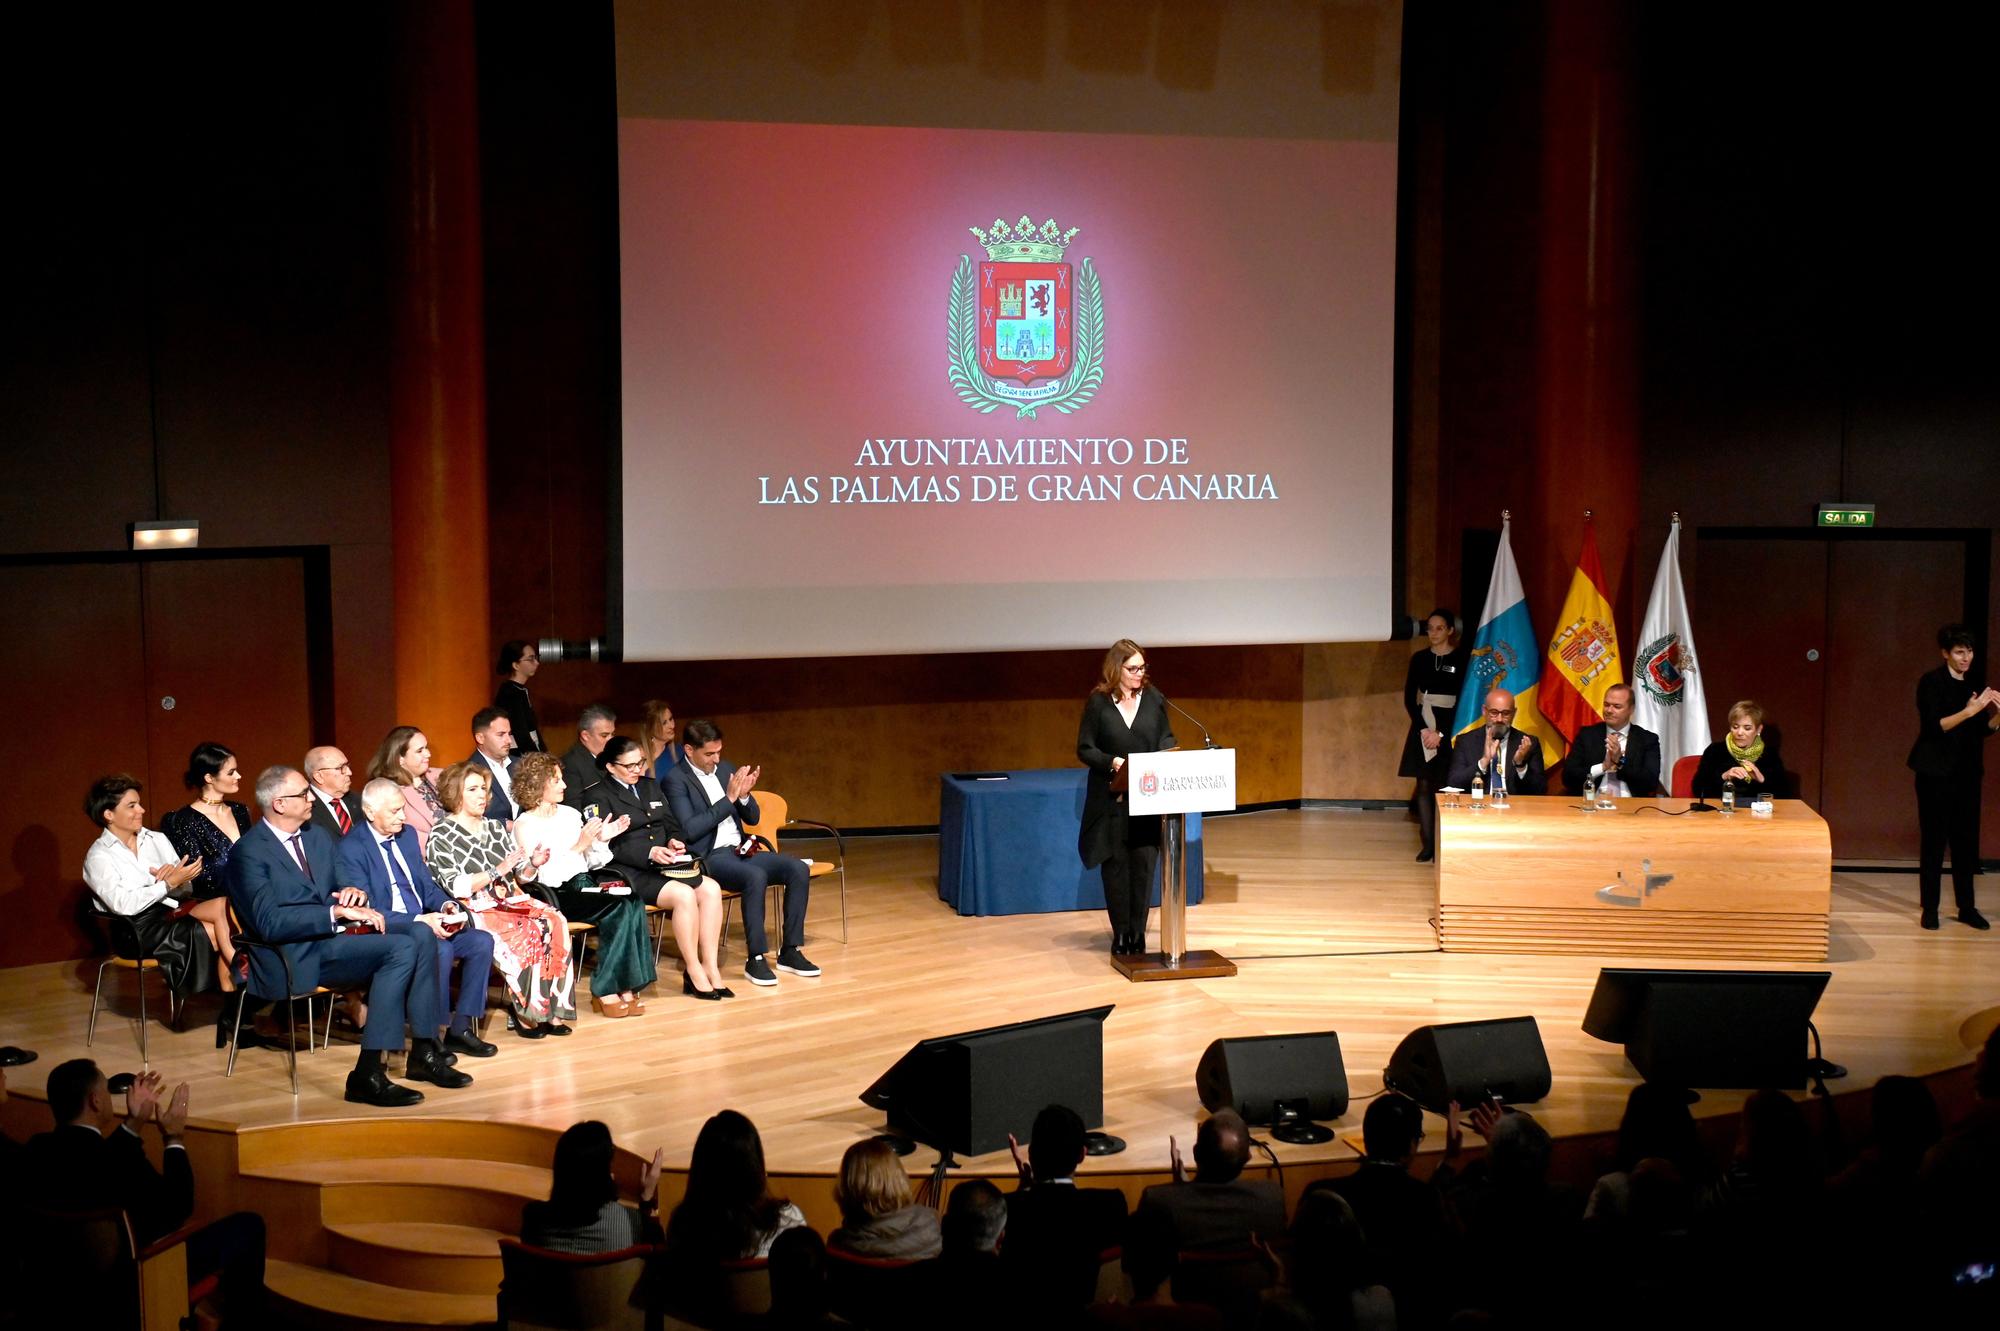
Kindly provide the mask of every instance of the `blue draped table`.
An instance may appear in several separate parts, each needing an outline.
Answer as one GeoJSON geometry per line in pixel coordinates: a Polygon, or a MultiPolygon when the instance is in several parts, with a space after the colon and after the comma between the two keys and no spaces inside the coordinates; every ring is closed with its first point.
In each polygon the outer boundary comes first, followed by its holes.
{"type": "MultiPolygon", "coordinates": [[[[981,779],[945,774],[942,779],[939,843],[939,897],[965,916],[1104,909],[1101,871],[1083,867],[1078,851],[1087,769],[1080,768],[1008,772],[1003,779],[981,779]]],[[[1187,814],[1186,880],[1189,905],[1202,900],[1203,883],[1201,815],[1187,814]]],[[[1156,875],[1151,904],[1159,904],[1160,886],[1156,875]]]]}

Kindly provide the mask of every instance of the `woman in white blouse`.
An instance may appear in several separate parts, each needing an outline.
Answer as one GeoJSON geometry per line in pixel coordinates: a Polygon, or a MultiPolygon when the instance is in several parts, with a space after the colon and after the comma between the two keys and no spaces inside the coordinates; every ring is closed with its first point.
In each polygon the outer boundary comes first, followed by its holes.
{"type": "Polygon", "coordinates": [[[591,975],[592,1007],[604,1016],[616,1018],[644,1014],[638,992],[655,983],[656,970],[643,904],[626,883],[613,890],[602,889],[589,872],[611,863],[610,840],[627,829],[629,818],[585,820],[579,811],[561,803],[566,787],[560,763],[553,755],[539,753],[522,756],[514,766],[510,790],[521,813],[513,832],[523,852],[532,855],[546,847],[547,857],[535,870],[535,879],[553,894],[566,919],[593,922],[598,932],[598,958],[591,975]]]}
{"type": "Polygon", "coordinates": [[[96,780],[85,800],[86,815],[103,832],[86,854],[82,877],[103,911],[129,919],[145,953],[158,961],[172,992],[183,1002],[189,994],[206,991],[219,972],[215,962],[218,931],[227,931],[226,899],[218,898],[180,909],[171,898],[202,873],[202,861],[179,856],[165,834],[145,828],[140,783],[128,775],[113,775],[96,780]]]}

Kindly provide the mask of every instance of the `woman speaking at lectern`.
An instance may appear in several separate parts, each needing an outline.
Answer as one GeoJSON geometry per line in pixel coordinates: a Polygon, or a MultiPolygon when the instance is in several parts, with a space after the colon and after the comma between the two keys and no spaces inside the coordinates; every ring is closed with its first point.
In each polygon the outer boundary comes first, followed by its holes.
{"type": "Polygon", "coordinates": [[[1149,684],[1144,650],[1129,639],[1121,639],[1106,652],[1099,681],[1086,701],[1079,729],[1077,755],[1090,768],[1078,850],[1086,867],[1101,867],[1107,909],[1113,933],[1111,950],[1115,956],[1143,953],[1151,888],[1158,862],[1161,823],[1157,817],[1130,818],[1121,770],[1129,755],[1175,748],[1164,696],[1149,684]]]}

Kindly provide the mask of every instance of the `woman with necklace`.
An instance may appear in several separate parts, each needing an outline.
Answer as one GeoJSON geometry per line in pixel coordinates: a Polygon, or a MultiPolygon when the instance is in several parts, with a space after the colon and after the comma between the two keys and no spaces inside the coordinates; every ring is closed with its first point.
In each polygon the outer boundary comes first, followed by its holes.
{"type": "Polygon", "coordinates": [[[1423,623],[1428,645],[1412,657],[1403,690],[1403,704],[1411,720],[1397,775],[1416,778],[1411,801],[1420,825],[1420,850],[1416,858],[1421,863],[1434,860],[1437,818],[1435,792],[1447,782],[1451,745],[1447,728],[1452,724],[1457,698],[1466,681],[1467,652],[1457,644],[1456,618],[1452,611],[1443,607],[1432,610],[1423,623]]]}
{"type": "Polygon", "coordinates": [[[200,872],[188,882],[188,892],[194,903],[190,911],[213,941],[221,989],[225,994],[236,991],[234,929],[229,917],[225,871],[236,842],[251,826],[250,810],[232,797],[240,789],[241,775],[235,754],[223,745],[205,741],[192,749],[182,783],[196,795],[190,804],[165,814],[159,827],[181,858],[200,862],[200,872]]]}

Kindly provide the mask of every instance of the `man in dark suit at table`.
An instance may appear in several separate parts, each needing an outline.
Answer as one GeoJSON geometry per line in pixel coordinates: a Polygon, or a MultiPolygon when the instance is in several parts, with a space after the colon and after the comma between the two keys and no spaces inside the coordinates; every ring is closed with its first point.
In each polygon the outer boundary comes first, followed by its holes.
{"type": "Polygon", "coordinates": [[[1633,696],[1631,685],[1619,684],[1607,689],[1603,703],[1603,722],[1580,728],[1563,766],[1563,779],[1570,792],[1579,794],[1586,779],[1601,779],[1607,797],[1651,798],[1661,793],[1661,747],[1657,736],[1632,722],[1633,696]]]}
{"type": "Polygon", "coordinates": [[[370,781],[362,791],[363,822],[339,843],[336,859],[340,901],[372,907],[381,914],[390,933],[406,933],[420,950],[432,946],[436,954],[436,1007],[421,1015],[411,1003],[411,1029],[435,1035],[438,1028],[420,1026],[420,1016],[434,1017],[441,1025],[449,1011],[450,1027],[439,1042],[446,1051],[484,1058],[496,1054],[496,1046],[478,1036],[493,957],[493,935],[472,926],[471,915],[438,887],[421,854],[415,830],[406,827],[402,787],[384,777],[370,781]],[[450,977],[454,962],[462,965],[458,1003],[454,1009],[450,999],[450,977]]]}
{"type": "Polygon", "coordinates": [[[1125,1195],[1115,1188],[1079,1188],[1073,1175],[1086,1156],[1086,1127],[1075,1110],[1053,1103],[1039,1112],[1032,1129],[1028,1161],[1022,1162],[1016,1148],[1015,1162],[1022,1175],[1020,1188],[1007,1196],[1006,1241],[1001,1251],[1003,1267],[1011,1273],[1022,1298],[1037,1311],[1063,1313],[1091,1304],[1103,1253],[1121,1243],[1127,1211],[1125,1195]]]}
{"type": "Polygon", "coordinates": [[[778,982],[766,955],[765,892],[772,881],[783,884],[783,932],[775,969],[799,976],[818,977],[822,972],[802,953],[811,867],[796,857],[769,851],[740,856],[737,848],[746,841],[745,827],[756,822],[761,814],[752,793],[760,768],[739,769],[721,759],[723,735],[711,720],[690,720],[683,732],[683,757],[660,782],[688,850],[702,860],[705,871],[726,891],[740,892],[749,957],[743,973],[754,984],[767,987],[778,982]]]}
{"type": "Polygon", "coordinates": [[[487,706],[474,714],[471,724],[476,747],[469,760],[484,765],[489,775],[491,795],[485,817],[510,826],[520,815],[511,793],[512,770],[515,760],[511,721],[501,709],[487,706]]]}
{"type": "MultiPolygon", "coordinates": [[[[382,932],[384,918],[372,908],[335,902],[336,852],[334,840],[309,823],[312,797],[303,774],[291,767],[273,766],[260,773],[255,792],[264,816],[238,842],[226,869],[229,898],[238,916],[265,946],[250,950],[251,990],[260,998],[280,1001],[323,985],[333,990],[366,985],[368,1010],[359,1061],[346,1080],[346,1100],[394,1108],[422,1102],[422,1092],[390,1082],[385,1071],[387,1052],[403,1048],[406,1008],[417,1008],[421,1030],[435,1029],[436,949],[417,947],[408,935],[382,932]],[[335,924],[364,924],[378,933],[334,933],[335,924]],[[282,946],[291,965],[289,983],[277,946],[282,946]]],[[[449,1088],[470,1085],[471,1078],[448,1065],[434,1038],[422,1034],[412,1042],[405,1076],[449,1088]]]]}
{"type": "Polygon", "coordinates": [[[1532,735],[1512,727],[1517,711],[1515,695],[1505,689],[1494,689],[1485,698],[1483,727],[1456,737],[1445,785],[1468,790],[1476,773],[1490,791],[1495,789],[1496,772],[1505,783],[1505,790],[1516,795],[1546,795],[1547,783],[1539,741],[1532,735]]]}
{"type": "Polygon", "coordinates": [[[312,789],[311,822],[337,841],[348,834],[362,819],[360,801],[352,791],[353,773],[351,762],[340,749],[332,746],[315,746],[306,754],[303,769],[312,789]]]}
{"type": "MultiPolygon", "coordinates": [[[[31,1139],[24,1150],[23,1201],[38,1208],[69,1214],[117,1210],[126,1214],[139,1248],[155,1243],[185,1224],[194,1209],[195,1179],[184,1143],[189,1101],[185,1082],[165,1096],[158,1072],[140,1074],[125,1093],[126,1113],[122,1123],[105,1075],[92,1060],[78,1058],[54,1067],[47,1082],[47,1101],[56,1127],[31,1139]],[[146,1123],[156,1124],[161,1134],[161,1167],[153,1167],[139,1133],[146,1123]]],[[[233,1324],[254,1325],[262,1301],[266,1236],[263,1219],[253,1212],[236,1212],[186,1234],[187,1277],[191,1285],[219,1272],[225,1309],[233,1324]]],[[[62,1291],[45,1288],[43,1297],[60,1303],[62,1291]]]]}

